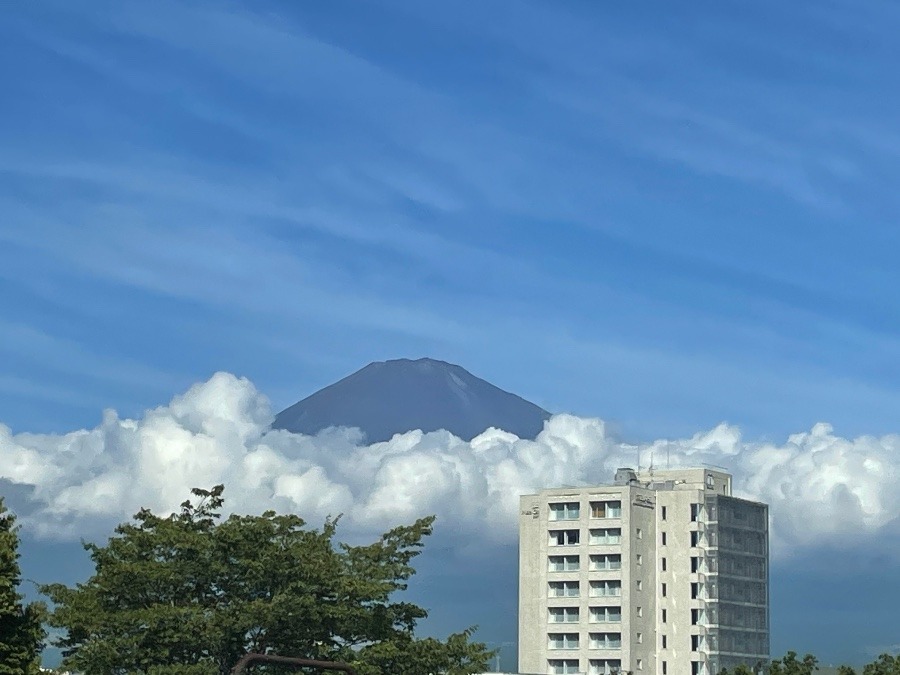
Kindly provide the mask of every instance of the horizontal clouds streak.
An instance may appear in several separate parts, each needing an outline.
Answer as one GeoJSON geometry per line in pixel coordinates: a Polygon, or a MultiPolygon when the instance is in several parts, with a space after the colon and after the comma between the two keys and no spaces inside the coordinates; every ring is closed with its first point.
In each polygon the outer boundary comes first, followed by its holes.
{"type": "Polygon", "coordinates": [[[101,534],[142,507],[165,512],[176,510],[192,488],[225,483],[229,509],[256,512],[269,508],[297,512],[312,522],[343,512],[350,533],[365,534],[435,512],[443,527],[481,538],[508,542],[515,541],[518,495],[544,487],[607,482],[617,467],[667,458],[673,467],[706,464],[723,466],[734,473],[736,494],[771,504],[774,552],[782,554],[795,547],[848,546],[874,535],[900,515],[900,493],[894,488],[900,456],[900,435],[847,439],[836,436],[830,426],[822,423],[779,444],[743,442],[736,427],[723,424],[687,439],[640,445],[623,444],[608,436],[602,420],[555,415],[534,442],[491,428],[468,443],[446,432],[401,434],[386,442],[366,446],[357,430],[331,429],[314,437],[271,430],[272,413],[267,399],[248,380],[221,372],[138,420],[122,419],[109,410],[96,428],[59,435],[14,434],[0,425],[0,479],[35,487],[22,522],[38,536],[66,538],[101,534]]]}

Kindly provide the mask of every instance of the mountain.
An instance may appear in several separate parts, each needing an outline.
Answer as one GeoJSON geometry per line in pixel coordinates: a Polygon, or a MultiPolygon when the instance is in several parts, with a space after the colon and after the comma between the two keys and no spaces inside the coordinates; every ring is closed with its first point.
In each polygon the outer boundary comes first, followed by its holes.
{"type": "Polygon", "coordinates": [[[476,377],[460,366],[428,358],[415,360],[399,359],[373,363],[285,409],[276,416],[274,428],[312,435],[330,426],[358,427],[364,432],[369,443],[389,440],[394,434],[416,429],[427,431],[445,429],[466,440],[470,440],[489,427],[501,428],[524,438],[533,439],[542,430],[544,421],[550,417],[549,413],[536,405],[476,377]]]}

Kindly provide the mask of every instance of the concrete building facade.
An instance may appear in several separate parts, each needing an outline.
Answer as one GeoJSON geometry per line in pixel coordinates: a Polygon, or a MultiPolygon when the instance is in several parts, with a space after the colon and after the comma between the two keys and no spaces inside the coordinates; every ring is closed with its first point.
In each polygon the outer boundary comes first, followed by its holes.
{"type": "Polygon", "coordinates": [[[548,489],[520,499],[519,578],[519,672],[538,674],[577,674],[650,673],[664,675],[712,675],[741,663],[753,667],[769,659],[768,506],[732,497],[730,474],[707,467],[639,473],[620,468],[612,484],[592,487],[548,489]]]}

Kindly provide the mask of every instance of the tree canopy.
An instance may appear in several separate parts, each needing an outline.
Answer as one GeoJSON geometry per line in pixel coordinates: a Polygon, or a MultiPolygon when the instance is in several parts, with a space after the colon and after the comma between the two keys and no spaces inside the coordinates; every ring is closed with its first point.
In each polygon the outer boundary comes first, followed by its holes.
{"type": "MultiPolygon", "coordinates": [[[[900,675],[900,655],[895,656],[887,653],[883,653],[875,661],[865,666],[861,675],[900,675]]],[[[840,675],[856,675],[856,671],[850,667],[843,666],[840,671],[840,675]]]]}
{"type": "MultiPolygon", "coordinates": [[[[785,656],[778,660],[772,661],[767,671],[768,675],[810,675],[818,670],[818,660],[812,654],[807,654],[801,659],[797,659],[797,652],[789,651],[785,656]]],[[[900,675],[900,657],[885,653],[880,655],[876,660],[863,668],[862,675],[900,675]]],[[[741,665],[731,671],[723,669],[719,675],[755,675],[755,670],[747,666],[741,665]]],[[[838,668],[839,675],[857,675],[857,671],[851,667],[845,665],[838,668]]]]}
{"type": "MultiPolygon", "coordinates": [[[[806,654],[802,659],[797,659],[797,652],[789,651],[785,656],[780,659],[772,661],[768,666],[767,675],[812,675],[814,671],[818,670],[817,661],[816,657],[810,654],[806,654]]],[[[744,665],[739,665],[733,670],[722,669],[719,675],[756,675],[759,669],[744,665]]]]}
{"type": "Polygon", "coordinates": [[[45,613],[45,607],[39,603],[23,604],[23,596],[17,591],[21,583],[18,552],[19,538],[14,515],[5,508],[4,499],[0,496],[0,675],[29,675],[39,671],[39,658],[45,636],[42,623],[45,613]]]}
{"type": "Polygon", "coordinates": [[[757,675],[751,667],[744,664],[739,664],[741,665],[736,666],[734,670],[730,671],[728,669],[724,668],[720,671],[719,675],[757,675]]]}
{"type": "Polygon", "coordinates": [[[223,486],[207,490],[194,489],[195,501],[184,501],[179,512],[163,518],[144,508],[130,522],[119,525],[105,546],[84,544],[96,567],[90,580],[73,588],[54,583],[41,589],[56,605],[49,622],[65,632],[55,643],[63,649],[63,666],[91,674],[144,673],[148,675],[225,675],[244,653],[259,652],[353,663],[361,675],[422,675],[426,673],[466,675],[486,669],[492,654],[482,643],[471,642],[472,628],[450,636],[446,641],[415,637],[415,626],[427,613],[415,604],[394,600],[415,571],[410,562],[422,551],[423,539],[432,532],[433,516],[390,530],[370,545],[352,546],[336,542],[337,519],[327,519],[321,529],[310,528],[298,515],[280,515],[271,511],[258,515],[234,515],[221,520],[223,486]]]}
{"type": "Polygon", "coordinates": [[[769,675],[812,675],[814,671],[818,670],[818,661],[816,657],[810,654],[806,654],[801,660],[797,658],[797,653],[793,651],[789,651],[783,658],[772,662],[769,671],[769,675]]]}

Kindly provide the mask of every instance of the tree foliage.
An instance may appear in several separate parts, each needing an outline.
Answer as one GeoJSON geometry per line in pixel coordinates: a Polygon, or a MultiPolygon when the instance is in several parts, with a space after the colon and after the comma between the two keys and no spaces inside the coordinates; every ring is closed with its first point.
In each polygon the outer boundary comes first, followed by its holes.
{"type": "Polygon", "coordinates": [[[797,653],[793,651],[789,651],[782,659],[773,661],[769,670],[769,675],[811,675],[814,671],[818,670],[818,661],[816,657],[810,654],[806,654],[803,658],[798,660],[797,653]]]}
{"type": "Polygon", "coordinates": [[[18,532],[14,515],[7,510],[0,496],[0,675],[29,675],[39,671],[39,656],[46,636],[42,624],[46,609],[41,603],[23,604],[23,596],[17,591],[21,582],[20,575],[18,545],[18,532]]]}
{"type": "Polygon", "coordinates": [[[337,520],[327,520],[321,530],[309,528],[299,516],[269,513],[221,518],[223,486],[193,491],[198,503],[184,501],[180,512],[164,518],[142,509],[131,523],[120,524],[105,546],[85,544],[96,567],[90,580],[73,588],[57,584],[42,588],[55,604],[50,624],[65,631],[57,643],[63,650],[65,667],[92,674],[201,675],[226,674],[242,654],[258,652],[351,662],[362,675],[421,675],[425,673],[464,675],[484,670],[492,655],[483,644],[470,642],[471,628],[444,640],[416,638],[414,628],[427,613],[420,606],[393,599],[415,572],[411,562],[432,530],[433,516],[390,530],[369,546],[351,546],[335,542],[337,520]]]}
{"type": "MultiPolygon", "coordinates": [[[[768,670],[768,675],[810,675],[818,669],[818,660],[813,655],[808,654],[798,661],[796,652],[791,651],[779,660],[773,661],[768,670]]],[[[863,668],[862,675],[900,675],[900,655],[892,655],[884,652],[876,660],[863,668]]],[[[733,670],[722,669],[718,675],[755,675],[757,671],[747,666],[740,665],[733,670]]],[[[849,666],[843,665],[838,668],[839,675],[857,675],[856,670],[849,666]]]]}
{"type": "MultiPolygon", "coordinates": [[[[816,657],[807,653],[802,659],[798,660],[796,652],[790,651],[779,660],[772,661],[767,670],[768,675],[810,675],[818,669],[816,657]]],[[[756,668],[741,664],[731,671],[724,669],[720,670],[720,675],[754,675],[763,671],[765,664],[758,664],[756,668]]]]}
{"type": "MultiPolygon", "coordinates": [[[[884,653],[879,656],[875,661],[865,666],[861,675],[900,675],[900,655],[895,656],[890,654],[884,653]]],[[[856,675],[856,671],[852,668],[843,665],[839,671],[839,675],[856,675]]]]}
{"type": "Polygon", "coordinates": [[[748,666],[744,664],[739,664],[732,672],[724,668],[721,670],[719,675],[758,675],[755,671],[748,666]]]}

